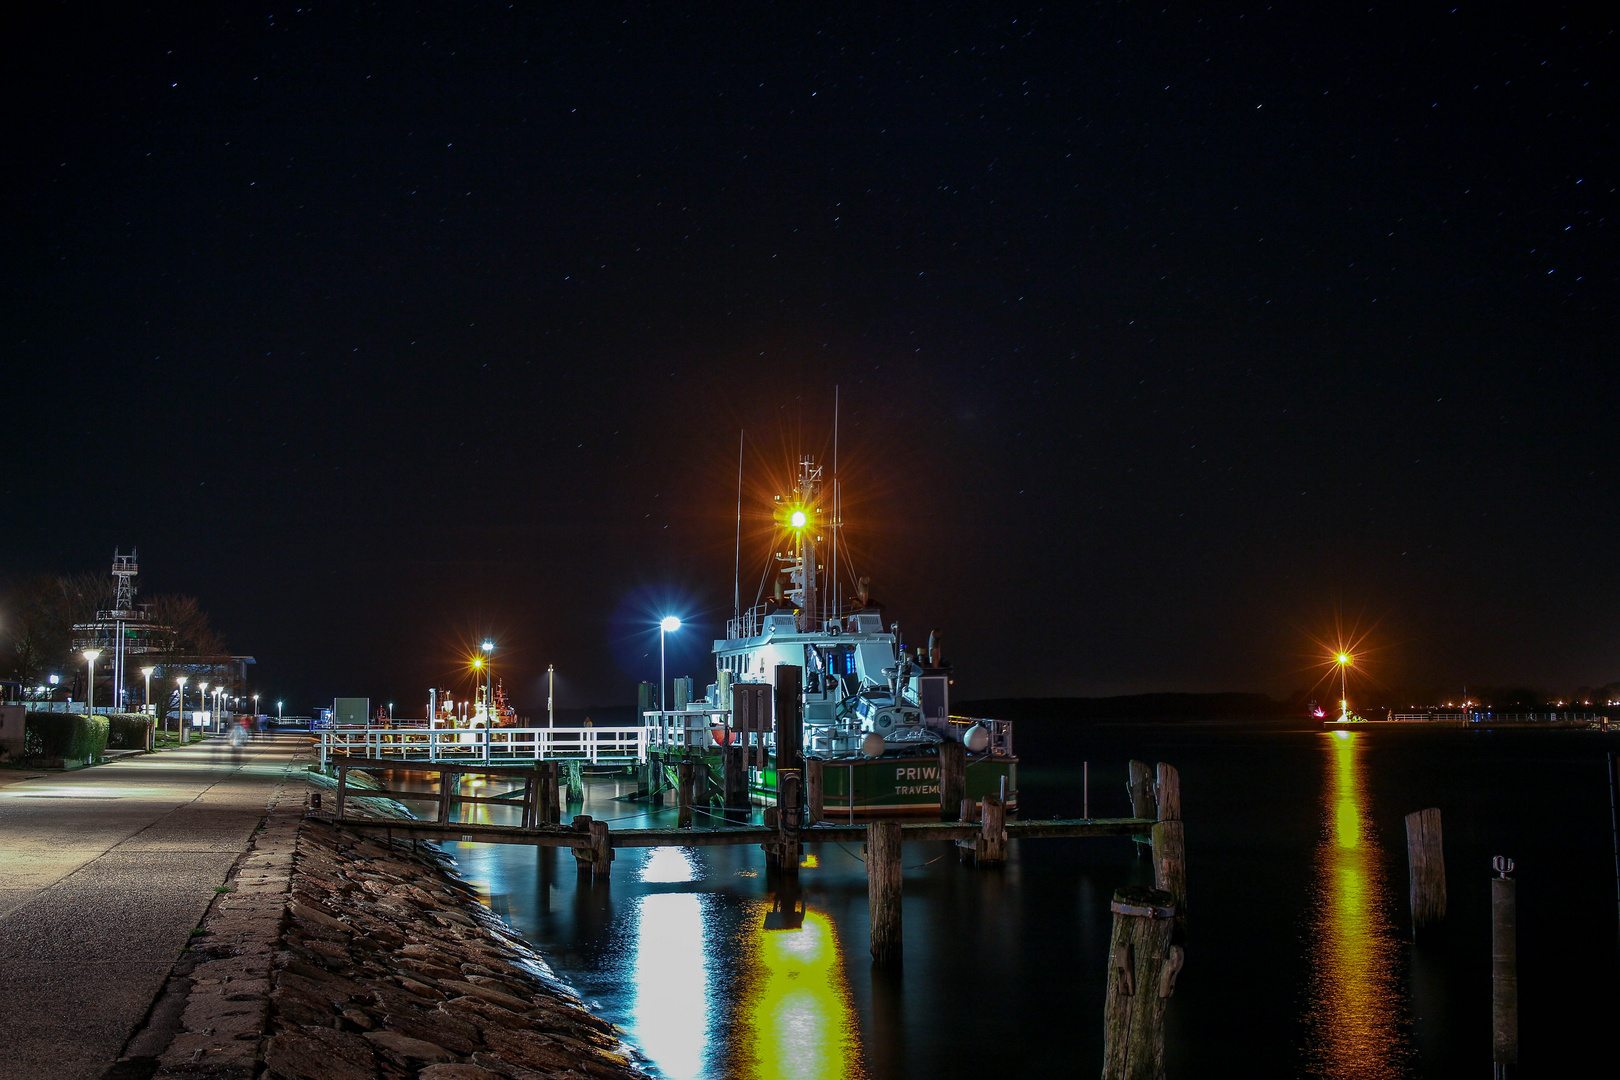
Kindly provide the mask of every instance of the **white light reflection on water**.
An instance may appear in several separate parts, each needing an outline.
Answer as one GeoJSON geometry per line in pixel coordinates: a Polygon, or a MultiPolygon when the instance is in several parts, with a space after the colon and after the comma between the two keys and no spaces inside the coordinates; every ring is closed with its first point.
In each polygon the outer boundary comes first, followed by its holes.
{"type": "MultiPolygon", "coordinates": [[[[631,1008],[636,1038],[642,1050],[655,1061],[661,1073],[673,1080],[691,1080],[706,1075],[711,1014],[709,961],[703,905],[709,898],[691,893],[655,893],[635,898],[636,953],[634,963],[635,997],[631,1008]]],[[[655,848],[640,872],[643,883],[677,883],[695,880],[698,875],[689,852],[676,848],[655,848]]]]}
{"type": "Polygon", "coordinates": [[[1326,774],[1323,789],[1323,835],[1318,847],[1311,933],[1312,972],[1307,1023],[1312,1074],[1336,1080],[1390,1080],[1404,1075],[1408,1053],[1401,1022],[1405,1010],[1397,969],[1398,949],[1388,915],[1389,899],[1383,868],[1383,854],[1368,816],[1363,733],[1340,729],[1327,738],[1326,774]]]}

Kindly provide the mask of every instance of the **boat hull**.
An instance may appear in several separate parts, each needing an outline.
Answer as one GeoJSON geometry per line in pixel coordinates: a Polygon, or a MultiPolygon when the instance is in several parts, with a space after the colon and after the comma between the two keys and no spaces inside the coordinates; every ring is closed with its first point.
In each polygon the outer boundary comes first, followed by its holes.
{"type": "MultiPolygon", "coordinates": [[[[886,757],[875,759],[834,759],[823,762],[823,819],[833,821],[858,821],[872,818],[940,816],[939,760],[937,755],[908,757],[886,757]]],[[[1009,812],[1017,809],[1017,758],[1009,757],[969,758],[965,773],[966,797],[976,801],[987,795],[1001,795],[1004,780],[1009,812]]],[[[755,794],[771,805],[776,801],[776,774],[773,766],[756,773],[755,794]]]]}

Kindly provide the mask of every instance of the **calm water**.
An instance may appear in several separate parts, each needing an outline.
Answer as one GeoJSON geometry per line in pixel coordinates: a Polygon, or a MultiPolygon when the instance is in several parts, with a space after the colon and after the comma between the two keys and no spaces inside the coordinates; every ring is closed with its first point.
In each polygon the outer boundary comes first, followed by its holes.
{"type": "MultiPolygon", "coordinates": [[[[1025,817],[1079,814],[1081,760],[1090,760],[1092,814],[1124,815],[1127,758],[1170,761],[1181,769],[1187,826],[1191,925],[1187,961],[1169,1015],[1171,1076],[1441,1077],[1488,1074],[1490,1033],[1489,863],[1495,853],[1519,864],[1521,1053],[1527,1075],[1544,1074],[1605,1052],[1617,1011],[1617,910],[1603,751],[1620,740],[1588,732],[1368,728],[1337,734],[1287,725],[1144,724],[1019,730],[1025,817]],[[1451,916],[1435,939],[1409,943],[1403,814],[1431,805],[1443,809],[1451,916]]],[[[1152,878],[1128,840],[1017,842],[1004,870],[961,868],[947,845],[907,844],[903,969],[890,973],[869,964],[865,873],[856,847],[811,845],[801,880],[806,914],[802,930],[762,929],[775,903],[758,848],[621,850],[608,883],[578,884],[569,853],[482,845],[450,845],[463,870],[603,1015],[623,1026],[661,1077],[914,1078],[1098,1070],[1110,898],[1115,887],[1152,878]]],[[[631,787],[595,782],[581,811],[623,826],[673,822],[674,813],[613,800],[631,787]]]]}

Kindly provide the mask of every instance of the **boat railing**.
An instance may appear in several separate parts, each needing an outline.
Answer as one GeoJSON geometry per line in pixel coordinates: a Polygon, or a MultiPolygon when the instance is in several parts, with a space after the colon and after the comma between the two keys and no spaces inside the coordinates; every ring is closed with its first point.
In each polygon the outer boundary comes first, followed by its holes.
{"type": "Polygon", "coordinates": [[[509,764],[545,760],[580,760],[590,764],[644,763],[647,759],[649,729],[636,725],[614,726],[471,729],[446,728],[348,727],[316,731],[319,742],[319,761],[324,767],[334,754],[382,759],[468,761],[509,764]]]}
{"type": "Polygon", "coordinates": [[[974,718],[951,716],[949,720],[959,735],[974,725],[980,725],[987,729],[990,735],[990,742],[985,751],[991,756],[998,757],[1014,757],[1013,734],[1013,721],[982,718],[974,718]]]}
{"type": "Polygon", "coordinates": [[[643,713],[644,724],[649,746],[664,750],[713,749],[721,745],[714,739],[714,730],[728,728],[732,710],[702,706],[676,710],[649,710],[643,713]]]}

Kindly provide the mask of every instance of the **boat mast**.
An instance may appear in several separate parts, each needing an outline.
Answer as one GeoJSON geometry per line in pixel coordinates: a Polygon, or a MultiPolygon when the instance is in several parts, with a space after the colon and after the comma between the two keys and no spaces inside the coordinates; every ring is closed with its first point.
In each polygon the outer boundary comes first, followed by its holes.
{"type": "Polygon", "coordinates": [[[736,542],[734,562],[734,620],[740,619],[740,536],[742,497],[742,476],[745,429],[739,431],[739,455],[736,520],[736,542]]]}
{"type": "Polygon", "coordinates": [[[828,614],[831,619],[838,619],[841,615],[841,607],[838,595],[839,584],[838,571],[838,529],[840,521],[838,470],[839,403],[839,387],[835,385],[834,434],[832,485],[832,512],[829,534],[831,538],[831,550],[829,592],[829,610],[828,614]]]}

